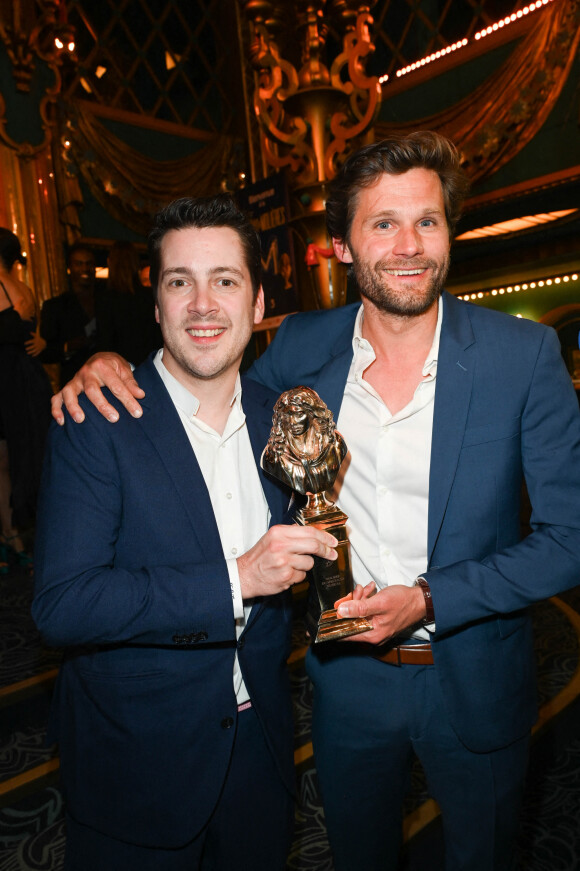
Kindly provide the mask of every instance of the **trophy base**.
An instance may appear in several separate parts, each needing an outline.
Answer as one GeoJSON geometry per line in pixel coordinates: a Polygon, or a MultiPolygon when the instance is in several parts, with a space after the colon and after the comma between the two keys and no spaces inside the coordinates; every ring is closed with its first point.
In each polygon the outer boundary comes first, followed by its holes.
{"type": "Polygon", "coordinates": [[[317,643],[332,640],[337,640],[369,631],[373,628],[367,618],[361,617],[344,618],[338,617],[336,609],[329,609],[320,614],[315,641],[317,643]]]}

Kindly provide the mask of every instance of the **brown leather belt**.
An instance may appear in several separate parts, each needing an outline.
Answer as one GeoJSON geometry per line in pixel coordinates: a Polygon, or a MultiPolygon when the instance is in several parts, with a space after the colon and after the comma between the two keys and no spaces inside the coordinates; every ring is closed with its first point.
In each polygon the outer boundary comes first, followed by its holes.
{"type": "Polygon", "coordinates": [[[387,648],[378,647],[373,651],[373,655],[382,661],[399,666],[408,664],[415,665],[430,665],[434,664],[432,649],[430,643],[424,643],[420,644],[391,646],[387,648]]]}

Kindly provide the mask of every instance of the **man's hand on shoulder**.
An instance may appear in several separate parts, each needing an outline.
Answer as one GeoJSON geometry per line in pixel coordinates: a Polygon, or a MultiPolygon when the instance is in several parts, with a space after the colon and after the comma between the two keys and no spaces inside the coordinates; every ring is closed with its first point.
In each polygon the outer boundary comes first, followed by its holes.
{"type": "Polygon", "coordinates": [[[111,422],[115,422],[120,418],[117,411],[105,398],[101,388],[108,387],[134,418],[142,416],[142,410],[137,400],[146,396],[135,380],[130,365],[124,358],[113,352],[102,352],[91,357],[67,384],[52,399],[52,416],[59,425],[64,425],[63,402],[75,422],[80,423],[84,420],[84,414],[78,402],[79,393],[85,392],[87,397],[104,417],[111,422]]]}
{"type": "Polygon", "coordinates": [[[333,536],[314,527],[291,525],[278,525],[270,528],[253,547],[237,560],[242,596],[244,600],[266,595],[273,595],[285,590],[304,579],[307,571],[313,567],[313,555],[326,559],[333,560],[337,558],[336,546],[337,541],[333,536]]]}

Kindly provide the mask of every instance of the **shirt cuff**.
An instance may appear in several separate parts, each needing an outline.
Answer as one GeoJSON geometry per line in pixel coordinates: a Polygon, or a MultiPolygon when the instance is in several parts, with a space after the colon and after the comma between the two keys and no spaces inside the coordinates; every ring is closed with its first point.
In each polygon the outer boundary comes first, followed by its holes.
{"type": "Polygon", "coordinates": [[[233,604],[234,619],[240,619],[244,617],[244,607],[237,563],[237,559],[227,559],[226,563],[228,571],[233,604]]]}

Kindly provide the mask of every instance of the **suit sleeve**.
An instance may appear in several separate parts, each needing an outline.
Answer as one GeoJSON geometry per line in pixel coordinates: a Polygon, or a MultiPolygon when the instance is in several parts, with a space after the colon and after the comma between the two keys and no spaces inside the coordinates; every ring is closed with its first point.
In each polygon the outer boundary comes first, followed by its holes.
{"type": "MultiPolygon", "coordinates": [[[[523,469],[532,508],[531,523],[532,533],[515,545],[490,554],[480,561],[464,560],[448,566],[428,571],[424,575],[431,585],[436,619],[436,637],[476,620],[498,613],[509,613],[580,584],[580,417],[577,400],[561,356],[558,339],[553,330],[547,330],[540,346],[521,420],[521,453],[523,469]]],[[[470,520],[466,511],[466,524],[470,520]]]]}
{"type": "MultiPolygon", "coordinates": [[[[118,433],[85,406],[88,415],[82,427],[68,420],[62,429],[54,424],[49,436],[38,510],[35,556],[35,594],[32,609],[34,620],[47,642],[55,646],[125,643],[175,645],[177,636],[202,634],[201,644],[235,640],[232,600],[225,559],[218,553],[214,560],[202,559],[189,526],[184,524],[181,537],[175,534],[169,546],[164,537],[164,499],[152,489],[136,510],[148,514],[147,539],[134,544],[132,559],[119,560],[117,545],[127,508],[124,481],[131,458],[120,469],[118,433]]],[[[133,464],[132,472],[136,477],[149,473],[133,464]]],[[[127,450],[128,438],[121,445],[127,450]]]]}
{"type": "Polygon", "coordinates": [[[247,373],[248,377],[269,388],[279,394],[293,386],[297,374],[286,370],[286,364],[291,365],[294,355],[291,350],[292,346],[292,328],[295,322],[295,316],[288,316],[280,325],[274,338],[265,351],[252,365],[247,373]]]}

